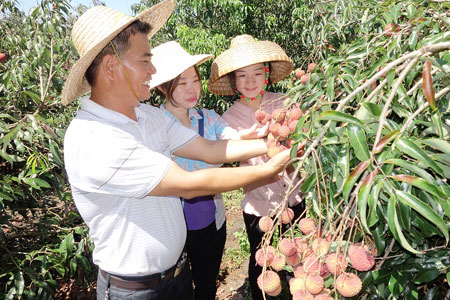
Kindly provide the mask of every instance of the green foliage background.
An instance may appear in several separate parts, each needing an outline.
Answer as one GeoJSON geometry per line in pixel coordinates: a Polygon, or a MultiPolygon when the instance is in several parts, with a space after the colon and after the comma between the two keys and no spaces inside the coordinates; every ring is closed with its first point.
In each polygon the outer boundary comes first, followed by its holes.
{"type": "MultiPolygon", "coordinates": [[[[448,290],[450,255],[447,244],[450,213],[449,109],[450,55],[447,47],[426,55],[420,54],[399,85],[395,84],[406,65],[401,63],[382,72],[378,71],[408,53],[450,41],[449,2],[410,0],[373,1],[369,0],[323,1],[182,0],[170,20],[151,42],[153,46],[175,39],[192,54],[210,53],[216,56],[228,48],[231,38],[239,34],[252,34],[256,39],[278,42],[294,61],[295,66],[305,69],[309,62],[319,63],[306,86],[294,80],[294,75],[270,88],[288,93],[292,102],[298,102],[307,113],[298,128],[305,127],[306,132],[297,131],[296,140],[308,140],[306,156],[298,164],[309,174],[301,188],[307,193],[312,215],[326,221],[330,230],[346,216],[358,217],[360,228],[352,233],[342,232],[343,238],[374,241],[380,257],[386,256],[378,270],[358,274],[363,278],[368,299],[432,299],[445,296],[448,290]],[[407,125],[408,118],[426,104],[420,83],[423,62],[429,58],[433,65],[434,88],[439,94],[436,111],[426,107],[407,125]],[[381,129],[382,136],[405,127],[403,132],[395,136],[379,154],[374,152],[380,122],[384,116],[386,125],[381,129]],[[389,37],[382,33],[387,23],[398,23],[400,31],[389,37]],[[380,171],[370,188],[362,182],[374,170],[380,171]],[[358,164],[370,159],[367,171],[356,174],[352,172],[358,164]],[[415,176],[413,184],[396,180],[395,175],[415,176]],[[346,211],[338,204],[344,199],[355,205],[346,211]],[[371,81],[377,82],[377,92],[370,89],[371,81]]],[[[61,287],[68,284],[84,291],[95,279],[96,273],[91,260],[92,245],[84,225],[73,204],[62,161],[62,149],[64,132],[78,107],[77,101],[66,108],[59,104],[62,87],[70,67],[78,58],[70,39],[70,30],[75,18],[88,7],[72,8],[69,2],[44,0],[28,14],[18,11],[18,1],[7,0],[0,3],[0,52],[7,53],[7,60],[0,64],[0,247],[0,299],[51,299],[61,297],[61,287]]],[[[222,113],[233,100],[208,94],[206,87],[211,61],[202,65],[204,97],[199,104],[222,113]]],[[[135,13],[160,1],[142,1],[131,9],[135,13]]]]}

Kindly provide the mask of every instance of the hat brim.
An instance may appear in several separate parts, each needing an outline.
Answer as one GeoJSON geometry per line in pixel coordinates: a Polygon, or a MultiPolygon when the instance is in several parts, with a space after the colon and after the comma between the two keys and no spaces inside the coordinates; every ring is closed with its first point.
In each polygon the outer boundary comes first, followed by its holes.
{"type": "Polygon", "coordinates": [[[270,76],[271,83],[275,83],[287,77],[293,71],[293,63],[280,46],[273,42],[267,41],[259,41],[253,43],[241,45],[237,47],[228,49],[216,58],[212,64],[210,78],[208,82],[208,89],[211,93],[219,95],[230,96],[235,94],[228,75],[233,72],[241,68],[249,66],[258,63],[270,62],[271,67],[270,76]]]}
{"type": "Polygon", "coordinates": [[[157,71],[153,76],[150,82],[150,89],[153,89],[158,86],[176,78],[178,76],[191,67],[198,66],[214,57],[208,54],[200,54],[198,55],[192,55],[190,60],[185,62],[183,65],[176,68],[171,68],[163,71],[167,71],[161,76],[158,75],[158,72],[163,72],[162,70],[158,70],[159,66],[155,66],[157,71]]]}
{"type": "Polygon", "coordinates": [[[71,68],[63,89],[61,101],[63,105],[68,105],[76,99],[88,93],[91,89],[85,77],[86,71],[96,57],[107,44],[130,24],[137,20],[150,24],[151,28],[150,32],[147,34],[149,39],[164,25],[172,13],[176,3],[174,0],[165,0],[148,9],[124,23],[89,50],[82,56],[79,59],[71,68]]]}

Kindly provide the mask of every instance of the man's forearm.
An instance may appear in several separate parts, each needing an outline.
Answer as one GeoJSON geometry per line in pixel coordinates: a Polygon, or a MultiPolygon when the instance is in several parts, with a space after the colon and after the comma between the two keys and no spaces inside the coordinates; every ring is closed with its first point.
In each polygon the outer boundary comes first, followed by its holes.
{"type": "Polygon", "coordinates": [[[236,189],[261,180],[268,177],[277,175],[275,169],[265,164],[261,164],[263,165],[234,168],[213,168],[200,170],[189,173],[190,190],[186,192],[185,198],[190,198],[198,196],[220,193],[236,189]]]}
{"type": "Polygon", "coordinates": [[[265,142],[261,139],[255,139],[253,140],[231,140],[215,141],[212,147],[211,157],[212,163],[222,163],[240,161],[246,160],[250,158],[259,156],[267,153],[267,146],[265,142]]]}

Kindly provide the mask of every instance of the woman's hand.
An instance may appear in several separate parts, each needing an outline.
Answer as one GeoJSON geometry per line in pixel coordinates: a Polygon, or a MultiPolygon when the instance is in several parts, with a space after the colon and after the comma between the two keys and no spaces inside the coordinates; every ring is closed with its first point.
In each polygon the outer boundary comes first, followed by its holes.
{"type": "Polygon", "coordinates": [[[252,128],[239,130],[240,139],[244,140],[245,139],[254,139],[263,138],[267,136],[269,132],[269,130],[268,125],[266,125],[262,126],[256,123],[254,124],[250,127],[252,128]]]}

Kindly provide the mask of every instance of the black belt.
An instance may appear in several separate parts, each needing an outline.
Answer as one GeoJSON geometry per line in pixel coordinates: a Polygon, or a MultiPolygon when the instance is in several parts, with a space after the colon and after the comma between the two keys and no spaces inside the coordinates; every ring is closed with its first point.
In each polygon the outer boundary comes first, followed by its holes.
{"type": "MultiPolygon", "coordinates": [[[[163,272],[159,273],[152,274],[147,276],[141,276],[137,277],[133,276],[122,276],[110,274],[110,279],[109,283],[114,286],[122,289],[133,290],[141,290],[150,289],[155,287],[179,275],[183,269],[186,263],[187,259],[186,253],[183,253],[176,265],[163,272]]],[[[100,270],[102,276],[106,279],[108,273],[103,270],[100,270]]]]}

